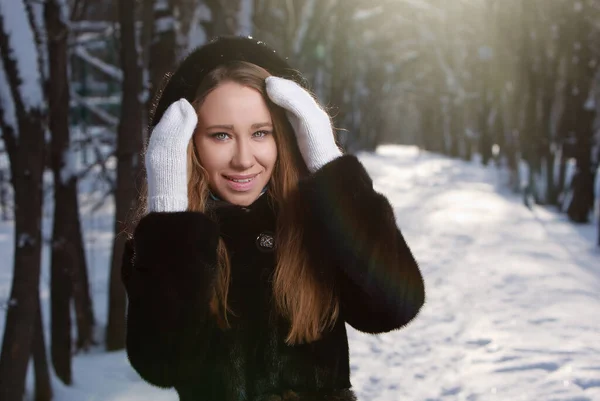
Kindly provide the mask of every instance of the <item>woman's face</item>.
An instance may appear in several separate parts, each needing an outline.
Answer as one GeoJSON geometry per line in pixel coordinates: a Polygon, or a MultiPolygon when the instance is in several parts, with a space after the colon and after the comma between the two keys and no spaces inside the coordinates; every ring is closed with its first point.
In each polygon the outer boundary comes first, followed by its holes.
{"type": "Polygon", "coordinates": [[[202,165],[208,173],[210,190],[224,200],[237,205],[248,206],[256,200],[270,179],[277,159],[277,151],[271,116],[266,103],[259,92],[251,88],[232,82],[225,82],[208,94],[198,112],[198,125],[193,139],[202,165]]]}

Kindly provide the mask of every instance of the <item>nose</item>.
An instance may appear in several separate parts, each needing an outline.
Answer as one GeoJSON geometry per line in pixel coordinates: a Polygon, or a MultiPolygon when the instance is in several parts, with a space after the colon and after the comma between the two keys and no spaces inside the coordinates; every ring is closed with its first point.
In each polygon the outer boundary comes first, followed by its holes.
{"type": "Polygon", "coordinates": [[[241,171],[250,169],[255,164],[255,159],[253,149],[251,144],[247,140],[243,139],[238,139],[235,146],[234,153],[231,160],[231,165],[236,169],[241,171]]]}

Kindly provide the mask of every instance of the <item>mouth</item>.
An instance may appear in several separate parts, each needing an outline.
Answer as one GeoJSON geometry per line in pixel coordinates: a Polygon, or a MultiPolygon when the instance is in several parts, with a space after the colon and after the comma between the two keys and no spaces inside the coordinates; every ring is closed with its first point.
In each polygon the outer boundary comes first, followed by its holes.
{"type": "Polygon", "coordinates": [[[256,181],[257,183],[257,177],[261,174],[253,174],[251,175],[223,175],[223,178],[225,178],[229,189],[235,192],[244,192],[251,191],[255,186],[256,181]]]}
{"type": "Polygon", "coordinates": [[[255,179],[258,175],[259,174],[254,174],[252,175],[223,175],[225,178],[233,182],[240,183],[248,183],[255,179]]]}

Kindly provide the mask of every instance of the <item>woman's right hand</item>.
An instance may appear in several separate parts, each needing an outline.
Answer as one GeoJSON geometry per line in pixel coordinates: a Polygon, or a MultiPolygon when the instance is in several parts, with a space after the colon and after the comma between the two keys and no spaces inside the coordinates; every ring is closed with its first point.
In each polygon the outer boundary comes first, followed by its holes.
{"type": "Polygon", "coordinates": [[[188,202],[187,185],[188,181],[187,172],[187,148],[197,125],[197,114],[192,105],[185,99],[181,99],[169,106],[161,119],[152,132],[146,153],[145,160],[148,188],[148,211],[153,212],[175,212],[187,210],[188,202]]]}

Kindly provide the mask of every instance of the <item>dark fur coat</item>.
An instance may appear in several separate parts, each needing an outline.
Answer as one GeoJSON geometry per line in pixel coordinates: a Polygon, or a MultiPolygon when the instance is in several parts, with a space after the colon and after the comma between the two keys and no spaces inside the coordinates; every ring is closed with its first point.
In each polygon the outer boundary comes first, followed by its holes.
{"type": "Polygon", "coordinates": [[[290,324],[275,312],[271,302],[271,277],[275,264],[275,252],[269,246],[268,236],[275,232],[276,214],[265,194],[248,207],[230,205],[217,208],[218,223],[198,212],[150,213],[139,222],[132,239],[127,243],[121,274],[129,297],[127,323],[127,353],[131,364],[145,381],[160,387],[175,387],[182,401],[202,400],[221,401],[263,400],[340,401],[356,400],[350,381],[348,343],[345,322],[362,332],[379,333],[401,328],[416,316],[424,302],[424,284],[417,264],[397,227],[392,209],[387,199],[373,190],[372,181],[355,156],[346,155],[334,160],[312,175],[301,181],[300,190],[306,227],[304,239],[312,265],[322,279],[329,283],[340,299],[340,317],[331,331],[323,334],[320,340],[308,344],[289,346],[284,341],[290,324]],[[220,235],[224,239],[231,257],[230,305],[235,314],[230,321],[232,328],[224,331],[218,327],[208,309],[211,287],[215,280],[216,246],[220,235]]]}

